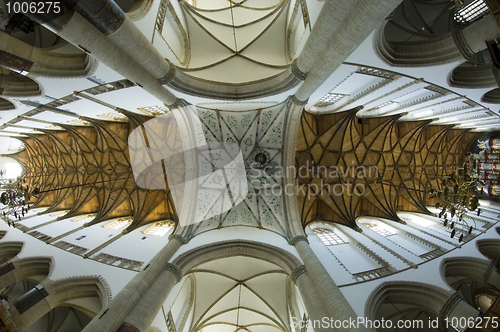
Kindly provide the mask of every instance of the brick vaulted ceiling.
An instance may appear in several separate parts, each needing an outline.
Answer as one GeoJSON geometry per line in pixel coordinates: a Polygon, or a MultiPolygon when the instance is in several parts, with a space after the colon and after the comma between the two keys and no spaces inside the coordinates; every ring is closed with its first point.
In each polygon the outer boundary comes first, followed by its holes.
{"type": "Polygon", "coordinates": [[[450,126],[430,125],[430,121],[414,121],[410,122],[398,121],[401,115],[376,118],[364,118],[360,121],[356,116],[358,108],[345,112],[321,115],[303,112],[299,129],[296,155],[297,185],[299,209],[303,226],[317,220],[331,221],[356,228],[356,218],[360,216],[378,216],[398,221],[397,211],[403,210],[429,213],[425,207],[429,202],[424,191],[431,185],[437,187],[441,186],[439,179],[455,170],[462,163],[464,155],[478,134],[464,130],[457,130],[450,126]]]}

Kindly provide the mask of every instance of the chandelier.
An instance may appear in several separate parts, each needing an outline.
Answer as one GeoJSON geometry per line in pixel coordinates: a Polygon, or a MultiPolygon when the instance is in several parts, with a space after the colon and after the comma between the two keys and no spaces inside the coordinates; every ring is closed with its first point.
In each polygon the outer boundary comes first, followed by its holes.
{"type": "MultiPolygon", "coordinates": [[[[31,199],[33,192],[30,192],[30,188],[26,183],[26,179],[22,177],[18,177],[15,179],[4,178],[5,171],[0,170],[0,190],[4,190],[0,195],[0,202],[4,205],[2,212],[3,217],[13,216],[15,220],[20,220],[29,211],[30,207],[29,203],[31,199]]],[[[10,226],[10,221],[8,218],[7,221],[10,226]]],[[[14,221],[12,221],[13,225],[14,221]]]]}
{"type": "Polygon", "coordinates": [[[438,215],[439,218],[444,218],[443,226],[451,228],[451,238],[454,238],[457,233],[457,231],[461,233],[458,238],[459,242],[463,241],[465,235],[470,235],[474,228],[469,222],[475,222],[473,218],[469,217],[467,213],[471,211],[477,211],[478,217],[481,212],[479,205],[479,200],[473,188],[476,184],[478,179],[474,175],[474,173],[467,163],[455,173],[445,176],[441,180],[441,188],[438,190],[431,186],[427,191],[431,198],[437,199],[436,208],[441,210],[438,215]]]}

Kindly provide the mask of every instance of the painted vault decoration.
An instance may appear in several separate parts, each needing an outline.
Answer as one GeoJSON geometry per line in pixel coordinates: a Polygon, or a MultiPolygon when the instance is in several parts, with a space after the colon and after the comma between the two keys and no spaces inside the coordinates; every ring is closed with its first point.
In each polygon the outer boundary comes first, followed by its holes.
{"type": "MultiPolygon", "coordinates": [[[[283,207],[283,198],[281,190],[282,180],[282,175],[273,171],[281,169],[282,162],[282,149],[284,128],[289,101],[269,107],[256,110],[235,112],[209,109],[198,107],[198,114],[203,125],[205,138],[209,146],[223,142],[239,144],[244,160],[248,184],[248,193],[244,200],[232,209],[222,214],[212,217],[196,226],[196,234],[216,228],[236,226],[243,226],[264,228],[284,236],[288,234],[283,207]]],[[[200,167],[209,167],[208,160],[200,159],[200,167]]],[[[211,153],[210,158],[217,158],[217,154],[211,153]]],[[[202,190],[210,190],[208,187],[202,190]]]]}
{"type": "Polygon", "coordinates": [[[26,149],[12,156],[20,162],[24,170],[24,176],[32,188],[39,187],[41,191],[35,205],[50,207],[43,213],[48,213],[61,210],[70,210],[62,218],[69,218],[84,214],[95,213],[95,217],[85,225],[89,226],[118,217],[133,216],[133,221],[124,231],[128,232],[146,224],[167,219],[173,220],[177,219],[168,188],[160,190],[145,190],[135,185],[127,149],[127,138],[129,133],[135,126],[151,118],[135,114],[128,114],[130,122],[115,122],[84,118],[91,126],[76,126],[59,124],[64,130],[53,130],[41,129],[39,133],[26,133],[27,138],[21,138],[26,149]]]}

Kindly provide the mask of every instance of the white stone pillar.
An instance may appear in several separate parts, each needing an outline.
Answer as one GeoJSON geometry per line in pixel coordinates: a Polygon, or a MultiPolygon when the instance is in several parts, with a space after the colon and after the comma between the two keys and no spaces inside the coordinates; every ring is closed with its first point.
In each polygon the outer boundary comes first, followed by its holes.
{"type": "Polygon", "coordinates": [[[167,245],[147,264],[145,268],[136,275],[113,299],[108,306],[101,311],[81,332],[91,332],[116,331],[141,300],[165,269],[168,262],[175,253],[185,242],[184,238],[178,235],[174,235],[170,239],[167,245]]]}
{"type": "Polygon", "coordinates": [[[32,18],[55,32],[61,37],[76,46],[87,51],[94,57],[118,73],[137,84],[170,107],[175,107],[180,102],[172,93],[162,86],[165,82],[161,81],[152,74],[133,57],[115,43],[109,39],[96,27],[76,11],[72,15],[68,12],[69,18],[65,16],[57,19],[62,20],[63,18],[68,21],[60,26],[57,20],[46,22],[39,17],[35,16],[32,18]]]}
{"type": "Polygon", "coordinates": [[[125,332],[133,329],[138,332],[146,332],[152,323],[173,288],[182,278],[182,271],[176,266],[170,263],[166,265],[165,269],[131,313],[125,320],[123,325],[119,328],[117,332],[125,332]]]}
{"type": "Polygon", "coordinates": [[[296,65],[298,69],[301,72],[305,74],[310,71],[314,63],[325,48],[335,31],[340,27],[342,22],[345,18],[356,1],[350,0],[326,0],[316,21],[310,35],[307,40],[297,60],[296,65]]]}
{"type": "MultiPolygon", "coordinates": [[[[310,247],[305,237],[297,237],[292,242],[304,263],[308,275],[316,291],[319,295],[325,306],[325,308],[331,318],[335,320],[346,321],[357,320],[357,316],[353,309],[320,261],[310,247]]],[[[344,331],[360,332],[367,331],[366,328],[345,328],[344,331]]]]}
{"type": "MultiPolygon", "coordinates": [[[[329,321],[330,317],[324,307],[323,301],[321,299],[314,288],[309,276],[305,272],[304,265],[292,272],[292,282],[296,284],[298,288],[308,315],[308,322],[300,322],[300,325],[322,323],[324,320],[329,321]]],[[[332,331],[332,329],[315,326],[313,331],[332,331]]],[[[302,319],[302,317],[297,317],[298,319],[302,319]]]]}
{"type": "Polygon", "coordinates": [[[311,95],[347,58],[369,35],[391,12],[402,0],[358,0],[350,11],[348,16],[344,19],[340,25],[342,28],[337,30],[328,43],[325,49],[321,54],[309,72],[306,79],[295,95],[298,100],[303,101],[307,100],[311,95]]]}

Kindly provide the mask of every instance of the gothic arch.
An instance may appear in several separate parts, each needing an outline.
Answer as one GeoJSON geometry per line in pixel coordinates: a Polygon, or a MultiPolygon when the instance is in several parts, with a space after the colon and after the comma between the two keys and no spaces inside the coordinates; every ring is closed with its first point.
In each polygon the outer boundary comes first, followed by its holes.
{"type": "Polygon", "coordinates": [[[496,39],[499,31],[494,16],[485,11],[479,12],[477,17],[472,20],[459,19],[460,15],[457,11],[458,7],[449,7],[448,2],[404,0],[394,11],[375,33],[373,42],[374,50],[383,61],[393,66],[408,67],[435,66],[448,63],[465,58],[469,60],[478,52],[486,48],[484,41],[496,39]]]}
{"type": "Polygon", "coordinates": [[[441,309],[448,299],[453,293],[436,286],[418,282],[398,281],[389,281],[381,284],[371,293],[366,302],[365,307],[365,316],[372,320],[376,319],[376,313],[382,304],[389,301],[393,303],[403,303],[417,306],[429,310],[437,316],[441,309]]]}
{"type": "Polygon", "coordinates": [[[16,309],[12,311],[12,319],[18,329],[22,330],[26,329],[45,315],[55,309],[62,306],[71,307],[79,310],[92,319],[104,307],[108,304],[111,298],[111,293],[108,285],[101,277],[95,276],[87,276],[85,277],[75,277],[67,278],[40,284],[12,302],[12,307],[16,309]],[[91,301],[93,299],[99,301],[91,301]]]}
{"type": "Polygon", "coordinates": [[[7,287],[21,281],[29,281],[37,284],[51,274],[53,264],[52,257],[29,257],[27,258],[16,259],[0,265],[0,288],[7,287]]]}
{"type": "MultiPolygon", "coordinates": [[[[213,283],[222,283],[225,290],[211,300],[207,305],[199,303],[201,310],[196,312],[191,327],[191,331],[197,331],[213,325],[237,326],[236,321],[224,315],[228,313],[242,311],[252,315],[252,320],[247,326],[261,326],[266,327],[266,331],[285,331],[289,323],[287,316],[284,312],[289,310],[286,303],[287,293],[298,276],[305,271],[301,262],[292,254],[280,248],[262,243],[250,241],[235,240],[214,243],[191,250],[177,257],[168,268],[172,272],[178,268],[177,275],[177,280],[181,280],[181,274],[193,276],[196,281],[195,288],[195,295],[213,283]],[[236,304],[230,300],[236,293],[249,294],[240,297],[241,301],[236,304]],[[273,294],[283,301],[279,303],[270,299],[269,294],[274,291],[278,292],[273,294]],[[234,267],[228,270],[224,268],[228,264],[234,267]],[[253,266],[248,271],[245,266],[253,266]],[[261,288],[264,283],[267,288],[261,288]]],[[[128,322],[142,330],[132,321],[128,322]]]]}
{"type": "Polygon", "coordinates": [[[185,276],[190,270],[198,265],[215,260],[230,257],[239,256],[255,258],[275,264],[282,268],[285,272],[291,275],[293,271],[302,265],[299,259],[290,253],[280,248],[263,243],[251,241],[230,241],[218,242],[191,250],[181,255],[174,260],[173,264],[180,268],[185,276]]]}
{"type": "Polygon", "coordinates": [[[389,21],[387,21],[375,31],[373,45],[376,53],[380,59],[392,66],[407,67],[417,67],[437,65],[443,64],[458,60],[463,58],[453,40],[452,32],[428,40],[408,42],[400,46],[388,40],[385,35],[385,30],[389,21]]]}
{"type": "MultiPolygon", "coordinates": [[[[475,317],[479,314],[475,309],[460,299],[458,294],[433,285],[418,282],[400,281],[389,281],[381,284],[371,293],[366,302],[365,307],[365,316],[369,320],[374,321],[382,319],[391,320],[407,319],[410,317],[415,320],[423,321],[426,328],[428,323],[426,320],[438,320],[440,328],[444,322],[444,318],[463,317],[475,317]]],[[[367,327],[369,331],[377,331],[377,329],[368,325],[367,327]]],[[[443,331],[440,329],[432,329],[438,331],[443,331]]]]}
{"type": "Polygon", "coordinates": [[[500,88],[496,88],[487,92],[482,96],[481,101],[483,102],[495,104],[500,104],[500,88]]]}
{"type": "Polygon", "coordinates": [[[444,281],[453,289],[458,289],[464,282],[471,281],[485,282],[500,290],[500,274],[494,271],[494,267],[489,261],[472,257],[453,257],[442,260],[440,269],[441,275],[444,281]]]}
{"type": "Polygon", "coordinates": [[[45,287],[50,296],[49,302],[52,308],[60,306],[69,306],[74,307],[86,313],[90,313],[94,316],[111,301],[111,292],[107,284],[102,277],[94,276],[89,276],[87,277],[78,277],[62,279],[49,283],[45,287]],[[88,298],[89,297],[98,297],[100,301],[101,307],[96,309],[82,306],[75,304],[72,301],[76,299],[88,298]]]}
{"type": "Polygon", "coordinates": [[[0,93],[2,96],[17,97],[22,97],[37,96],[42,94],[42,90],[37,82],[30,78],[14,72],[10,72],[10,74],[6,74],[4,73],[0,74],[0,93]]]}
{"type": "Polygon", "coordinates": [[[481,252],[482,255],[491,260],[495,260],[499,258],[500,256],[500,240],[498,239],[483,239],[477,241],[476,244],[477,249],[481,252]]]}
{"type": "Polygon", "coordinates": [[[8,100],[3,98],[0,98],[0,111],[2,111],[11,110],[16,108],[14,104],[8,100]]]}
{"type": "Polygon", "coordinates": [[[0,262],[3,263],[8,261],[17,256],[21,251],[23,249],[24,243],[20,242],[16,242],[12,241],[13,242],[4,242],[0,243],[0,262]]]}
{"type": "Polygon", "coordinates": [[[486,88],[493,87],[497,85],[497,83],[493,74],[492,65],[491,63],[484,63],[478,64],[467,61],[454,68],[450,74],[448,78],[449,85],[453,87],[464,88],[486,88]]]}
{"type": "Polygon", "coordinates": [[[28,74],[34,76],[69,78],[76,77],[87,77],[91,75],[97,67],[97,62],[93,57],[77,48],[70,49],[71,53],[65,53],[61,52],[60,48],[65,48],[66,52],[68,47],[74,47],[65,42],[53,46],[44,48],[32,46],[5,33],[0,31],[0,42],[4,51],[0,56],[0,66],[7,68],[18,73],[28,74]]]}

